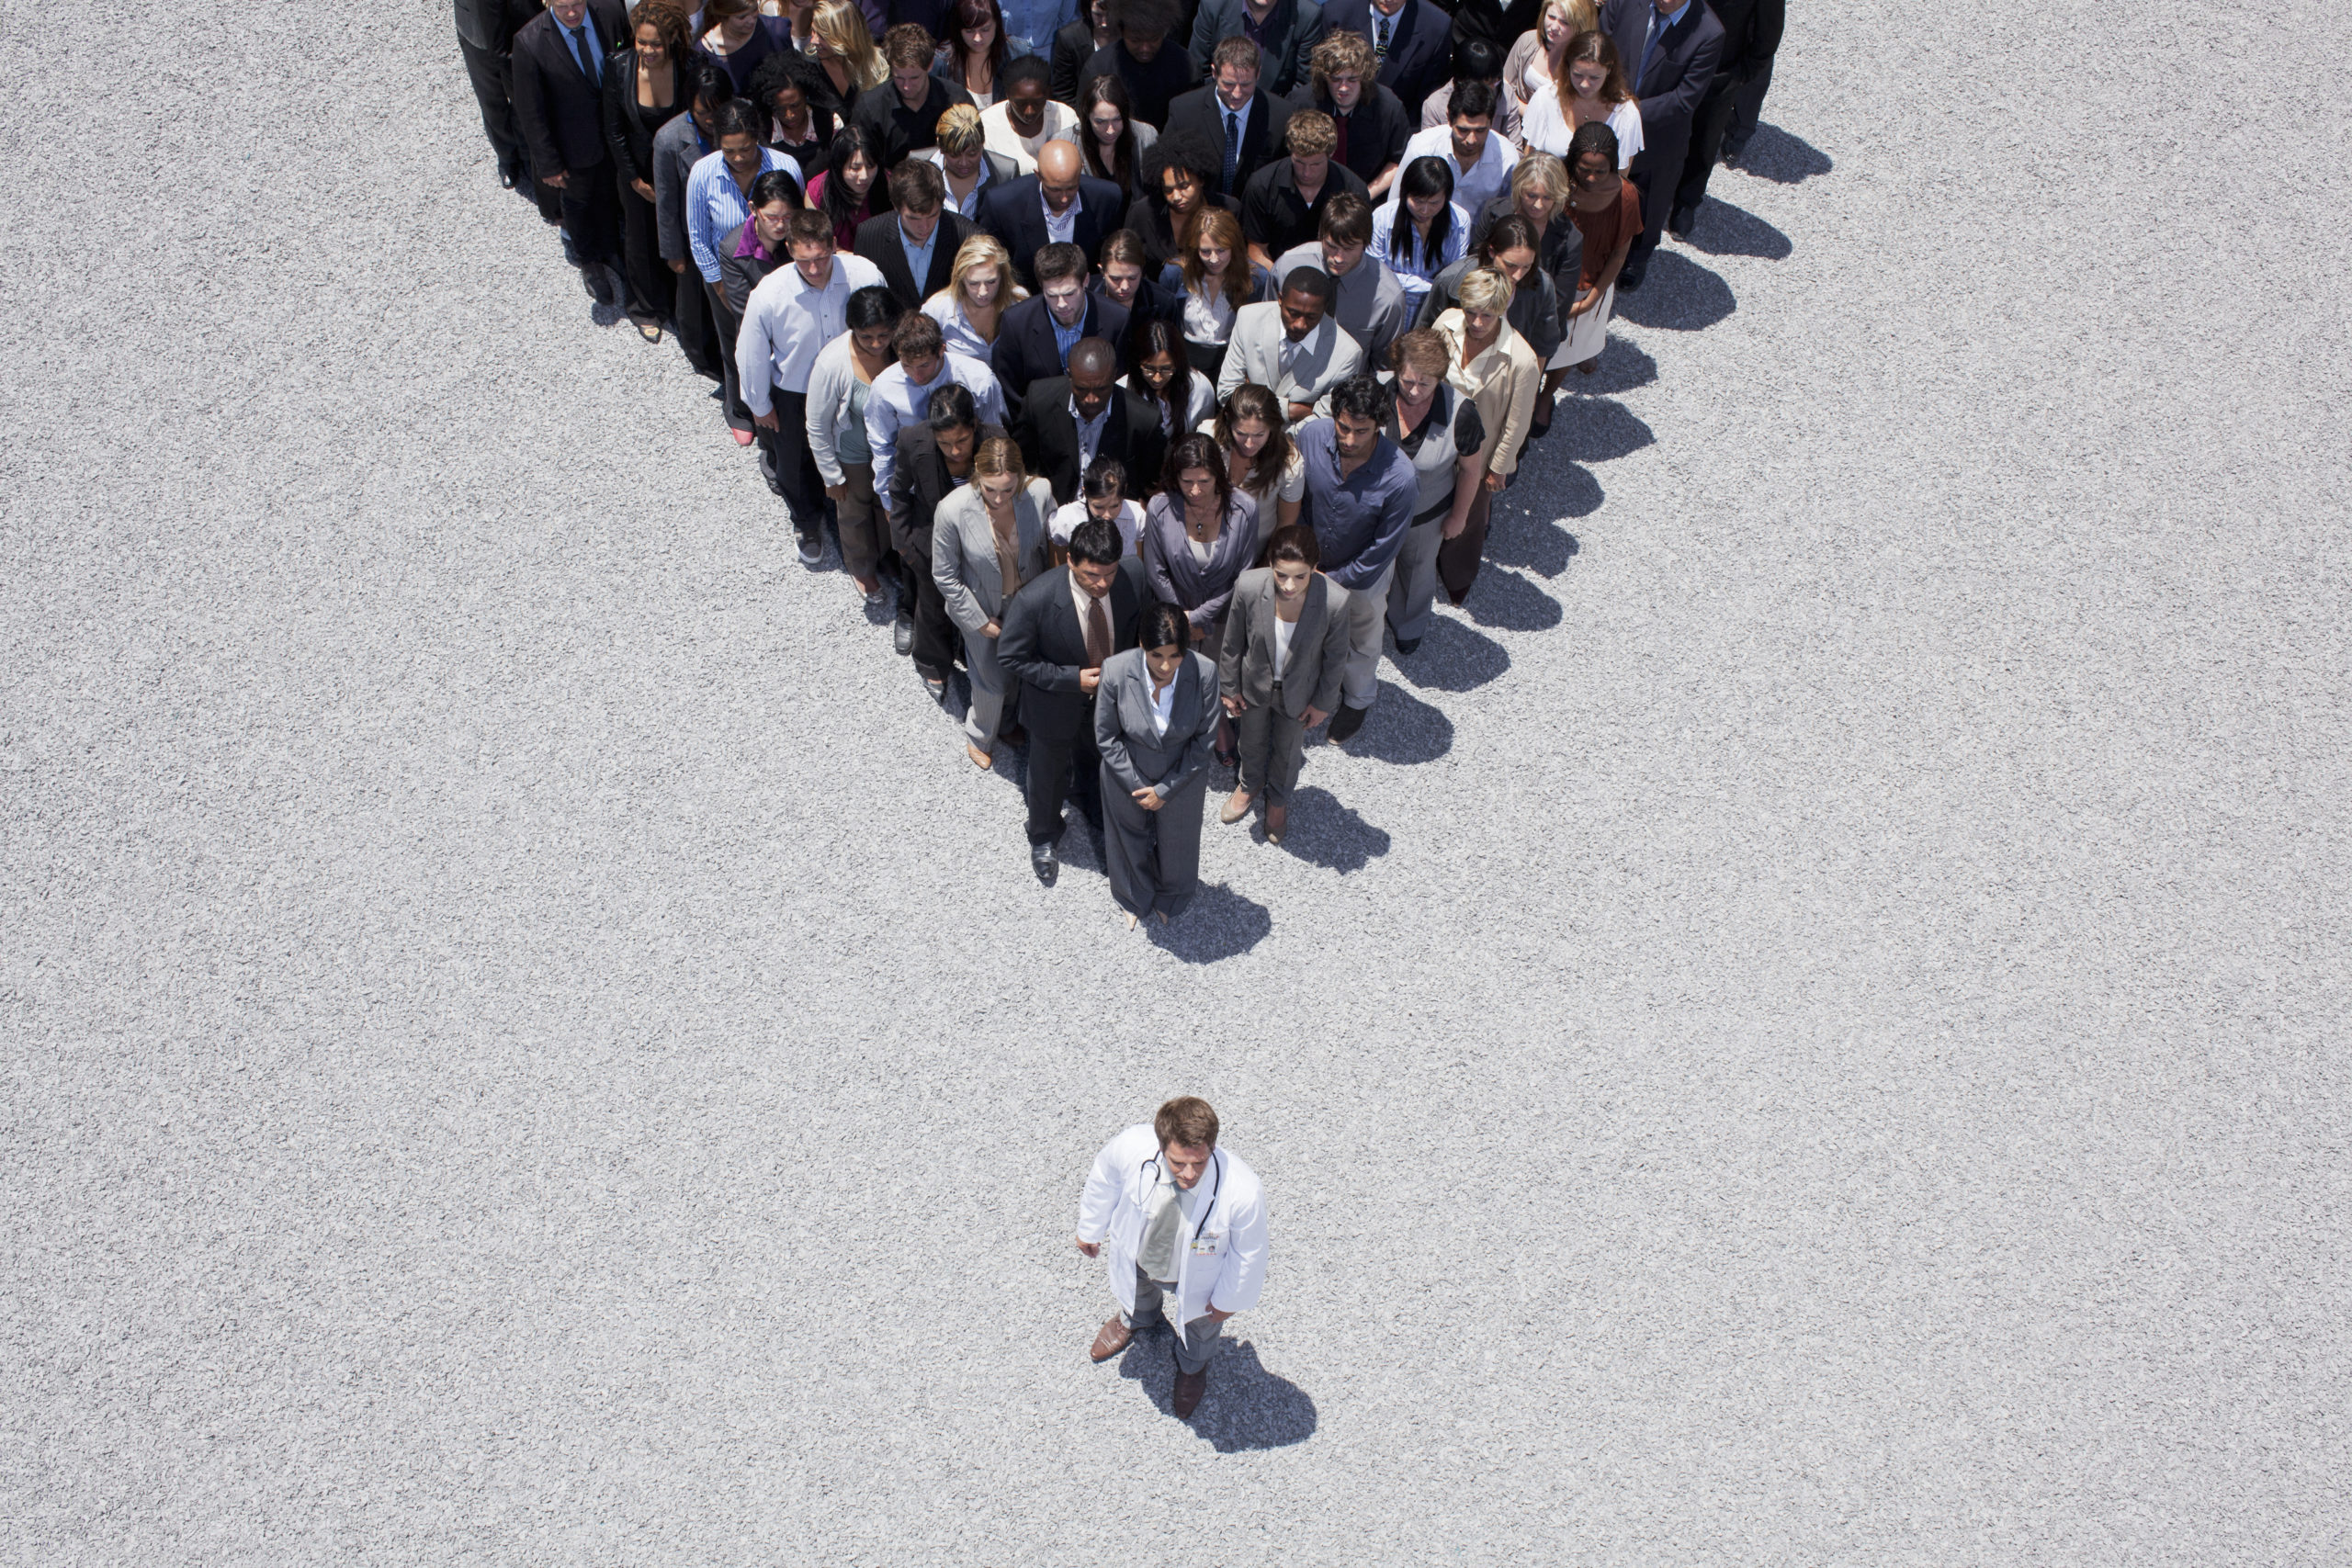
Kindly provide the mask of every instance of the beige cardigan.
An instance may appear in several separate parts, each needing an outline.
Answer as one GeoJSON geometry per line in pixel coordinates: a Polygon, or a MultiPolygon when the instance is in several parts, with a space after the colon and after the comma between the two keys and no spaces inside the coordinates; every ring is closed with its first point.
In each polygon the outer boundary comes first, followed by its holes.
{"type": "Polygon", "coordinates": [[[1500,323],[1496,342],[1464,367],[1463,363],[1465,332],[1464,312],[1458,307],[1442,312],[1433,326],[1448,344],[1448,383],[1476,402],[1487,436],[1476,456],[1487,471],[1507,475],[1515,471],[1517,454],[1531,426],[1532,407],[1545,372],[1522,337],[1506,321],[1500,323]]]}

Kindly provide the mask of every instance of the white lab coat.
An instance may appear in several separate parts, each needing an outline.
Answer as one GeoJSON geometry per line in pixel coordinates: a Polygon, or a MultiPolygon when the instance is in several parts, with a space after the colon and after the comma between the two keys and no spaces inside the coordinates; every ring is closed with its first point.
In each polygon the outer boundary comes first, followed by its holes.
{"type": "MultiPolygon", "coordinates": [[[[1182,1338],[1185,1325],[1213,1307],[1231,1314],[1256,1306],[1263,1284],[1268,1251],[1266,1218],[1259,1179],[1246,1163],[1220,1147],[1194,1190],[1209,1196],[1196,1222],[1179,1228],[1176,1306],[1166,1314],[1182,1338]]],[[[1162,1171],[1159,1145],[1153,1126],[1140,1123],[1118,1134],[1098,1154],[1081,1199],[1078,1237],[1101,1244],[1112,1289],[1125,1312],[1134,1311],[1136,1260],[1149,1193],[1162,1171]]]]}

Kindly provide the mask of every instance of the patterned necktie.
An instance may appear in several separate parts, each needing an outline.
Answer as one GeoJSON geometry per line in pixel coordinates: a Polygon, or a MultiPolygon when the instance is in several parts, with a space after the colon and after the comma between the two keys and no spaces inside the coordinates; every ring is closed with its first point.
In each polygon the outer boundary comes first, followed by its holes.
{"type": "Polygon", "coordinates": [[[600,64],[594,46],[588,40],[584,26],[567,28],[575,58],[584,74],[594,83],[601,83],[600,64]]]}
{"type": "Polygon", "coordinates": [[[1375,24],[1374,51],[1376,62],[1384,63],[1390,45],[1390,36],[1394,24],[1393,19],[1383,14],[1375,24]]]}
{"type": "Polygon", "coordinates": [[[1229,109],[1226,112],[1227,134],[1222,174],[1221,190],[1227,195],[1231,193],[1236,179],[1240,153],[1241,135],[1238,112],[1229,109]]]}
{"type": "Polygon", "coordinates": [[[1085,631],[1088,667],[1100,669],[1113,653],[1112,640],[1103,602],[1101,598],[1091,596],[1085,631]]]}

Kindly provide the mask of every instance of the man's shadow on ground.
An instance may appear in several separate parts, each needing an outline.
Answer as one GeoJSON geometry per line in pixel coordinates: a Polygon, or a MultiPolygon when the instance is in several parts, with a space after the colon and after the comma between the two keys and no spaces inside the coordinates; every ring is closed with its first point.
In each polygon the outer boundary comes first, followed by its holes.
{"type": "MultiPolygon", "coordinates": [[[[1227,1342],[1210,1359],[1207,1391],[1188,1425],[1220,1453],[1265,1450],[1296,1445],[1313,1435],[1319,1420],[1314,1401],[1294,1383],[1266,1370],[1251,1342],[1227,1342]]],[[[1174,1374],[1172,1331],[1161,1327],[1136,1335],[1120,1361],[1120,1376],[1136,1382],[1160,1412],[1171,1416],[1174,1374]]]]}

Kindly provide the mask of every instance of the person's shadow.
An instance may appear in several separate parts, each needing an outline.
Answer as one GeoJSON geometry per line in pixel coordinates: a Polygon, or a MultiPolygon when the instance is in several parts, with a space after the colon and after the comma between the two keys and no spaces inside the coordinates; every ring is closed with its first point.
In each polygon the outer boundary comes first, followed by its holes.
{"type": "Polygon", "coordinates": [[[1702,205],[1687,244],[1692,249],[1713,256],[1733,255],[1772,260],[1786,259],[1792,252],[1792,243],[1787,235],[1770,223],[1743,209],[1712,197],[1702,205]]]}
{"type": "MultiPolygon", "coordinates": [[[[1490,525],[1487,545],[1487,558],[1491,565],[1521,567],[1549,580],[1560,576],[1581,548],[1575,535],[1531,513],[1513,513],[1505,527],[1498,517],[1490,525]]],[[[1597,483],[1592,491],[1598,497],[1597,483]]]]}
{"type": "Polygon", "coordinates": [[[1386,855],[1393,844],[1389,833],[1365,821],[1353,808],[1343,805],[1327,790],[1310,786],[1295,790],[1290,802],[1290,815],[1282,850],[1301,860],[1345,875],[1362,869],[1372,859],[1386,855]]]}
{"type": "MultiPolygon", "coordinates": [[[[1420,689],[1459,693],[1469,692],[1498,679],[1510,668],[1510,655],[1500,644],[1451,617],[1436,615],[1418,650],[1395,661],[1400,672],[1420,689]]],[[[1481,588],[1474,585],[1470,598],[1475,601],[1481,588]]]]}
{"type": "MultiPolygon", "coordinates": [[[[1561,604],[1525,578],[1514,572],[1496,569],[1482,574],[1462,608],[1480,626],[1508,630],[1532,632],[1547,630],[1560,624],[1565,613],[1561,604]]],[[[1490,549],[1490,563],[1495,559],[1490,549]]]]}
{"type": "Polygon", "coordinates": [[[1344,752],[1396,765],[1412,765],[1433,761],[1452,750],[1455,727],[1444,713],[1390,682],[1380,681],[1374,706],[1358,735],[1338,744],[1344,752]]]}
{"type": "Polygon", "coordinates": [[[1266,907],[1236,893],[1224,884],[1202,885],[1184,911],[1164,926],[1154,917],[1140,922],[1153,944],[1186,963],[1205,964],[1238,956],[1253,949],[1271,931],[1272,918],[1266,907]]]}
{"type": "Polygon", "coordinates": [[[1713,325],[1736,311],[1737,303],[1728,284],[1719,275],[1696,264],[1685,253],[1662,247],[1652,254],[1639,291],[1619,290],[1615,297],[1614,316],[1644,326],[1666,330],[1696,331],[1713,325]]]}
{"type": "MultiPolygon", "coordinates": [[[[1614,399],[1589,395],[1567,401],[1559,409],[1546,444],[1571,464],[1580,466],[1615,460],[1656,443],[1655,434],[1645,422],[1614,399]]],[[[1598,505],[1597,482],[1593,484],[1592,504],[1598,505]]],[[[1584,499],[1572,489],[1570,503],[1584,499]]]]}
{"type": "MultiPolygon", "coordinates": [[[[1313,1399],[1294,1383],[1266,1370],[1251,1342],[1227,1342],[1210,1358],[1207,1389],[1189,1425],[1220,1453],[1274,1449],[1296,1445],[1315,1434],[1319,1418],[1313,1399]]],[[[1138,1383],[1159,1412],[1172,1415],[1174,1368],[1172,1332],[1160,1328],[1137,1335],[1124,1354],[1119,1375],[1138,1383]]]]}
{"type": "Polygon", "coordinates": [[[1736,166],[1740,171],[1777,184],[1792,185],[1829,173],[1835,165],[1827,154],[1776,126],[1761,122],[1744,148],[1736,166]]]}

